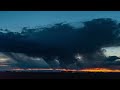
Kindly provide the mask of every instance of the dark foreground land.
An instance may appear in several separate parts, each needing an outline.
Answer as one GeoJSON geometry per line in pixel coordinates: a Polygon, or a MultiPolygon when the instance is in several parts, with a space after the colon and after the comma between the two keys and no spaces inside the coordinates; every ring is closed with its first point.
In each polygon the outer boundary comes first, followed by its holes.
{"type": "Polygon", "coordinates": [[[65,72],[0,72],[0,79],[120,79],[120,73],[95,73],[81,72],[77,73],[65,72]]]}

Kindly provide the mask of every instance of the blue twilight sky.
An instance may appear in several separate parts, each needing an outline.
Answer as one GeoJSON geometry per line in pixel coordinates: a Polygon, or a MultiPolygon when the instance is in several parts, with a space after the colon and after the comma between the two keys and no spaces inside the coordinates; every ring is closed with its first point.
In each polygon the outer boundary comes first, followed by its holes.
{"type": "Polygon", "coordinates": [[[80,21],[89,20],[94,18],[109,17],[113,18],[117,20],[120,20],[120,11],[0,11],[0,28],[7,28],[11,30],[21,30],[19,29],[25,26],[29,26],[32,27],[40,25],[52,24],[53,23],[65,21],[70,22],[76,22],[80,21]]]}

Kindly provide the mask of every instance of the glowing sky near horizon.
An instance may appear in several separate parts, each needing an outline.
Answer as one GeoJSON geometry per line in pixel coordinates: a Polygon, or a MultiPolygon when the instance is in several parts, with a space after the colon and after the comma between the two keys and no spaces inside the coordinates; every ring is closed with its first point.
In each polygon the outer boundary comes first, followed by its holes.
{"type": "Polygon", "coordinates": [[[106,56],[116,56],[120,57],[120,47],[108,47],[110,48],[105,48],[106,52],[105,53],[106,56]]]}

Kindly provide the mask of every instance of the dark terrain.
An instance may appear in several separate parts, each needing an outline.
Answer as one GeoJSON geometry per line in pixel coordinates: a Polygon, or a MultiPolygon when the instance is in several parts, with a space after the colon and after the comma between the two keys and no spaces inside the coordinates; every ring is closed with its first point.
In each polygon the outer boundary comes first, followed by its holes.
{"type": "Polygon", "coordinates": [[[76,72],[78,73],[66,72],[0,72],[0,79],[120,79],[120,73],[105,73],[99,72],[95,73],[91,72],[93,73],[88,72],[90,73],[86,72],[78,72],[80,73],[76,72]]]}

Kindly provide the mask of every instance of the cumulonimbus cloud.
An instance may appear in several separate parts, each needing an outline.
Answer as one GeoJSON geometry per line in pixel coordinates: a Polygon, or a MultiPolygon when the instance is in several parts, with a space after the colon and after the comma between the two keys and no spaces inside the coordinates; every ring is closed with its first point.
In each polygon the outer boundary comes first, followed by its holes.
{"type": "MultiPolygon", "coordinates": [[[[84,26],[79,28],[75,28],[69,24],[65,23],[60,23],[52,25],[54,26],[48,27],[42,27],[29,29],[26,27],[24,27],[22,31],[20,33],[16,32],[17,33],[14,32],[0,33],[0,51],[3,52],[7,52],[22,53],[28,56],[33,57],[39,57],[44,59],[49,64],[56,59],[58,59],[61,67],[66,67],[71,64],[78,63],[76,64],[80,67],[85,66],[95,66],[96,64],[101,65],[104,63],[107,58],[104,54],[104,50],[102,48],[108,47],[119,46],[120,44],[120,39],[119,35],[120,31],[120,24],[116,21],[110,18],[97,18],[99,19],[94,19],[90,21],[83,22],[83,24],[84,26]],[[86,62],[82,64],[80,63],[82,62],[78,62],[75,58],[76,53],[78,53],[83,57],[82,59],[86,62]]],[[[13,55],[7,54],[10,56],[14,57],[13,55]]],[[[19,60],[19,62],[20,64],[22,60],[19,60]]]]}

